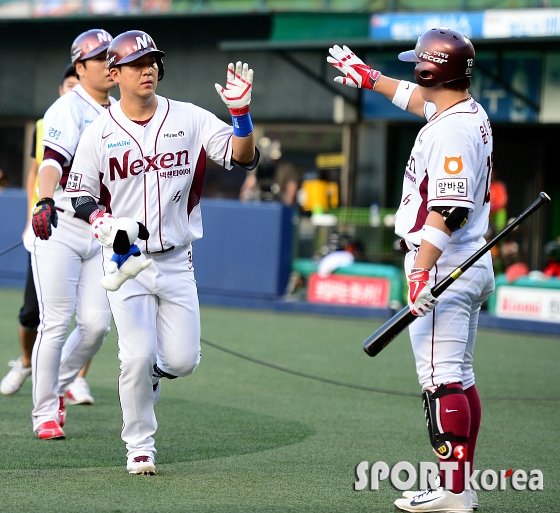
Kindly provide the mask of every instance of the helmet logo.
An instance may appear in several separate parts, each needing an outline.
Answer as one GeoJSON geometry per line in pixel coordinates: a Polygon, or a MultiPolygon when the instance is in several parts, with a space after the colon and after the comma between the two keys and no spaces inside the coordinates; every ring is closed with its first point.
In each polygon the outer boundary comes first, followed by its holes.
{"type": "MultiPolygon", "coordinates": [[[[436,63],[440,64],[448,62],[446,58],[441,57],[430,54],[426,52],[419,54],[419,58],[436,63]]],[[[437,52],[434,52],[435,54],[444,55],[448,58],[448,55],[437,52]]]]}
{"type": "Polygon", "coordinates": [[[101,30],[101,31],[97,33],[97,35],[99,43],[110,41],[112,41],[112,36],[111,38],[110,34],[103,30],[101,30]]]}
{"type": "Polygon", "coordinates": [[[455,157],[450,157],[444,156],[445,161],[444,164],[444,170],[446,174],[452,175],[456,175],[461,173],[463,169],[462,155],[455,157]]]}
{"type": "Polygon", "coordinates": [[[136,38],[137,46],[137,50],[148,48],[148,43],[147,39],[148,35],[146,34],[145,33],[142,37],[138,36],[136,38]]]}

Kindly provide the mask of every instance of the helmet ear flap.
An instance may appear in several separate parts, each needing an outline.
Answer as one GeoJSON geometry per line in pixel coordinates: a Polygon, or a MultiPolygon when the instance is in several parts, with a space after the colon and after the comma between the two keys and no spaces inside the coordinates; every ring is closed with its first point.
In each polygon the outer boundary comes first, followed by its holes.
{"type": "Polygon", "coordinates": [[[158,66],[158,82],[162,80],[164,76],[164,68],[163,59],[160,57],[156,57],[156,62],[158,66]]]}

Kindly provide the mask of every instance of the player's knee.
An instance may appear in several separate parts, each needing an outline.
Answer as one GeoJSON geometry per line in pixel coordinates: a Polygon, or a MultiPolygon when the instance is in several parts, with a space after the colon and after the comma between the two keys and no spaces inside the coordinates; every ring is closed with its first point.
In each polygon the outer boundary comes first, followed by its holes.
{"type": "Polygon", "coordinates": [[[179,377],[184,377],[190,375],[196,368],[199,364],[200,360],[200,353],[198,350],[189,354],[185,354],[184,357],[179,360],[181,361],[175,361],[171,363],[166,363],[165,368],[166,372],[174,376],[179,377]]]}

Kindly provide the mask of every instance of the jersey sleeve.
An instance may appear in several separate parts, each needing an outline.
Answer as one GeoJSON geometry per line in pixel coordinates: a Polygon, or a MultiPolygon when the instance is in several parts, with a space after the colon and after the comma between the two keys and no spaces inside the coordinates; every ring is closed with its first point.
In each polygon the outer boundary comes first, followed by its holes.
{"type": "Polygon", "coordinates": [[[100,151],[97,125],[95,122],[84,131],[77,147],[71,171],[69,173],[68,179],[65,190],[65,195],[71,197],[76,197],[88,195],[93,197],[98,202],[100,198],[100,151]]]}
{"type": "Polygon", "coordinates": [[[456,125],[451,126],[451,122],[440,124],[432,147],[428,153],[427,168],[428,178],[428,211],[435,206],[450,206],[465,207],[472,211],[475,204],[474,198],[476,189],[478,167],[475,147],[467,131],[456,125]]]}
{"type": "Polygon", "coordinates": [[[229,125],[218,118],[213,114],[206,111],[203,120],[201,129],[202,133],[203,144],[206,150],[208,157],[219,165],[227,169],[233,168],[231,161],[232,151],[232,142],[233,128],[229,125]]]}
{"type": "Polygon", "coordinates": [[[80,137],[80,131],[81,123],[80,114],[71,101],[65,95],[57,100],[45,113],[43,125],[44,129],[43,142],[43,146],[52,148],[66,158],[66,165],[69,165],[76,150],[80,137]]]}

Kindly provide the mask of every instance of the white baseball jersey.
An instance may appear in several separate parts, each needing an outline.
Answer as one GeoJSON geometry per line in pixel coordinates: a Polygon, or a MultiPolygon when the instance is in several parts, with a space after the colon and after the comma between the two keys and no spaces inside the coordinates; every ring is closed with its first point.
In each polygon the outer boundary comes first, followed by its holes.
{"type": "Polygon", "coordinates": [[[207,156],[226,169],[231,169],[232,128],[208,111],[189,103],[180,102],[157,96],[158,104],[155,114],[145,127],[125,117],[119,102],[112,106],[85,131],[78,147],[66,188],[66,195],[74,197],[90,195],[116,217],[128,217],[143,223],[151,235],[142,250],[156,252],[187,245],[202,237],[202,221],[199,204],[207,156]],[[112,197],[118,197],[118,202],[112,202],[112,197]]]}
{"type": "Polygon", "coordinates": [[[464,227],[452,233],[450,243],[454,244],[480,240],[487,231],[490,208],[490,197],[489,193],[493,160],[492,134],[489,119],[483,108],[474,99],[470,98],[453,106],[437,116],[435,105],[426,102],[424,110],[428,123],[420,131],[417,137],[405,170],[402,198],[395,220],[395,231],[399,236],[416,245],[420,245],[422,230],[429,212],[434,206],[465,207],[470,210],[468,222],[464,227]]]}
{"type": "MultiPolygon", "coordinates": [[[[52,104],[45,114],[43,123],[44,129],[43,146],[51,148],[66,158],[62,176],[53,196],[57,206],[65,210],[74,211],[69,199],[64,197],[64,189],[66,185],[73,158],[81,136],[85,129],[106,109],[90,96],[79,83],[69,93],[64,95],[52,104]]],[[[115,102],[115,98],[109,97],[111,103],[115,102]]]]}

